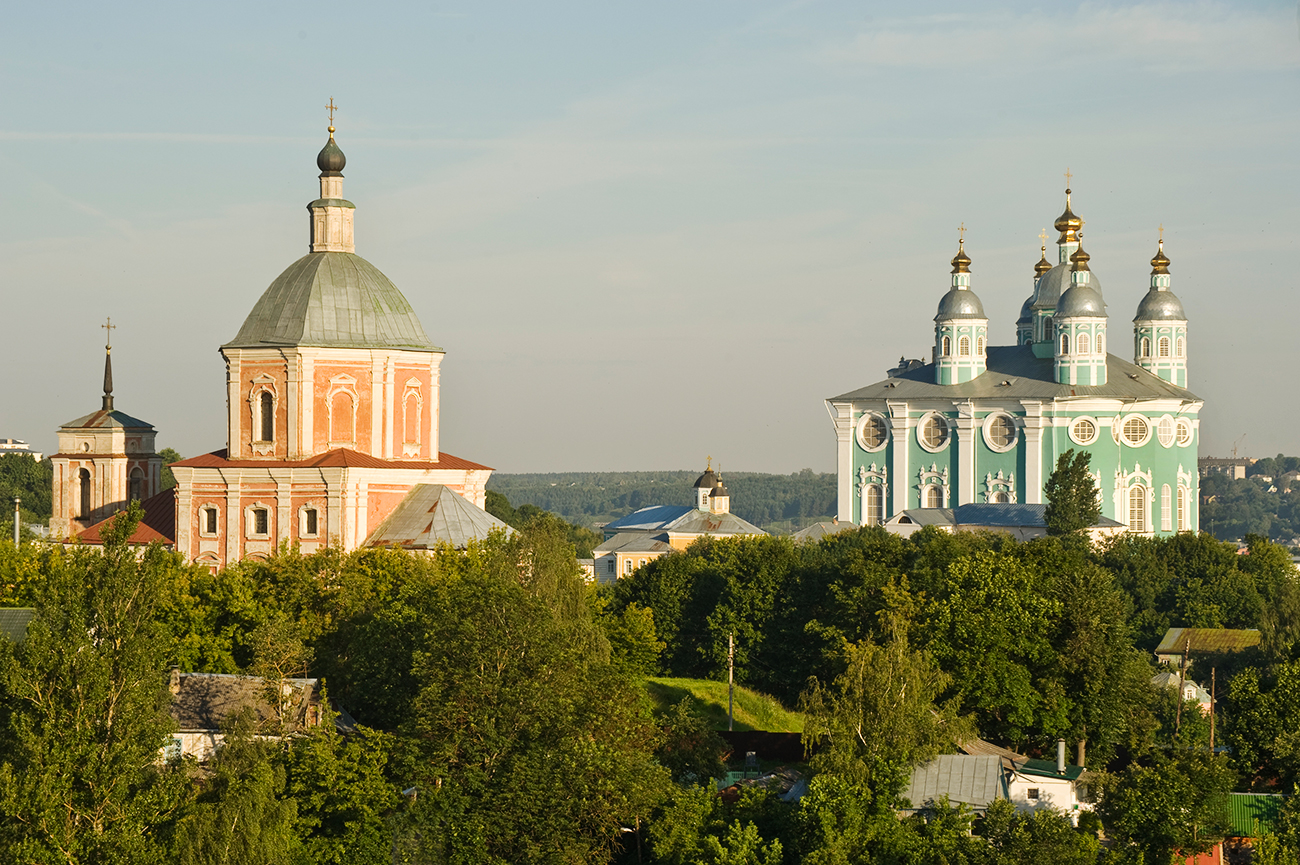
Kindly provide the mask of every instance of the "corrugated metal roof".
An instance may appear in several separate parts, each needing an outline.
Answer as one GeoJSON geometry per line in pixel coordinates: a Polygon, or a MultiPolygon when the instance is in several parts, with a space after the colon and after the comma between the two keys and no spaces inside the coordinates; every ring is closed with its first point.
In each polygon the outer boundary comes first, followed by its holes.
{"type": "Polygon", "coordinates": [[[1056,772],[1056,764],[1054,760],[1029,759],[1016,764],[1016,770],[1022,774],[1044,777],[1062,778],[1072,781],[1077,780],[1084,772],[1085,768],[1066,764],[1064,774],[1056,772]]]}
{"type": "Polygon", "coordinates": [[[848,522],[841,522],[821,521],[812,524],[792,534],[792,538],[797,541],[814,541],[847,530],[852,530],[858,528],[855,524],[848,522]]]}
{"type": "MultiPolygon", "coordinates": [[[[1010,503],[971,503],[957,507],[954,512],[954,521],[957,526],[1045,527],[1046,504],[1010,503]]],[[[1103,515],[1093,527],[1112,527],[1124,525],[1103,515]]]]}
{"type": "Polygon", "coordinates": [[[946,795],[951,803],[965,803],[977,811],[986,809],[994,799],[1007,798],[1008,792],[1000,756],[943,755],[913,770],[909,786],[903,797],[911,802],[913,810],[924,808],[946,795]]]}
{"type": "Polygon", "coordinates": [[[1258,645],[1261,638],[1261,631],[1253,629],[1169,628],[1155,651],[1156,655],[1169,654],[1181,655],[1190,639],[1190,652],[1216,653],[1225,652],[1236,652],[1258,645]]]}
{"type": "Polygon", "coordinates": [[[630,514],[606,524],[603,530],[608,534],[626,531],[649,531],[662,528],[696,508],[688,506],[675,506],[651,505],[640,509],[630,514]]]}
{"type": "Polygon", "coordinates": [[[969,398],[1067,400],[1076,397],[1101,397],[1131,399],[1172,399],[1200,402],[1200,398],[1188,390],[1164,381],[1155,375],[1113,355],[1107,356],[1107,384],[1099,386],[1059,384],[1054,379],[1054,362],[1052,358],[1037,358],[1030,346],[992,346],[988,348],[986,372],[968,382],[949,385],[936,384],[934,365],[928,364],[856,390],[829,398],[831,402],[865,399],[962,399],[969,398]]]}
{"type": "Polygon", "coordinates": [[[29,623],[35,616],[35,610],[31,608],[0,608],[0,637],[15,643],[22,642],[25,638],[26,630],[29,623]]]}
{"type": "Polygon", "coordinates": [[[227,450],[223,449],[171,464],[172,467],[221,468],[288,468],[305,467],[309,468],[332,467],[395,468],[430,470],[443,469],[492,471],[491,467],[479,464],[442,452],[437,462],[397,460],[386,460],[344,448],[329,451],[306,460],[230,460],[226,458],[227,450]]]}
{"type": "Polygon", "coordinates": [[[713,514],[693,508],[686,513],[664,526],[664,531],[679,534],[763,535],[767,535],[765,531],[731,513],[721,514],[713,514]]]}
{"type": "Polygon", "coordinates": [[[421,484],[415,486],[381,524],[372,532],[364,545],[374,547],[396,546],[406,549],[431,549],[442,543],[450,544],[453,548],[463,549],[472,541],[484,541],[492,531],[500,529],[514,535],[514,530],[501,520],[481,509],[445,485],[439,484],[421,484]]]}
{"type": "Polygon", "coordinates": [[[262,294],[234,339],[222,348],[279,346],[376,347],[431,351],[443,351],[431,342],[408,301],[390,280],[371,264],[353,253],[335,252],[312,252],[290,265],[262,294]]]}
{"type": "Polygon", "coordinates": [[[949,526],[954,525],[954,511],[950,508],[918,508],[904,510],[889,519],[886,523],[891,525],[902,524],[912,524],[926,526],[949,526]]]}
{"type": "Polygon", "coordinates": [[[1287,797],[1275,794],[1230,793],[1228,804],[1229,817],[1232,827],[1231,836],[1255,838],[1274,831],[1275,825],[1287,797]]]}
{"type": "Polygon", "coordinates": [[[1023,762],[1029,760],[1029,756],[998,746],[983,739],[975,739],[959,744],[959,748],[963,753],[974,756],[996,756],[1014,762],[1023,762]]]}

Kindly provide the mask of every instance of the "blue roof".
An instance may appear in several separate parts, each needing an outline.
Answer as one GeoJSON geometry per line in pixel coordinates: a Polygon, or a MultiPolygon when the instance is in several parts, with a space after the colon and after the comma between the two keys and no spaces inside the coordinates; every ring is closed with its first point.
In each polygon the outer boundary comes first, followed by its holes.
{"type": "Polygon", "coordinates": [[[690,506],[674,506],[654,505],[642,508],[633,513],[606,524],[603,529],[607,536],[623,531],[649,531],[662,528],[697,508],[690,506]]]}
{"type": "MultiPolygon", "coordinates": [[[[1010,503],[972,503],[957,507],[954,511],[954,523],[959,526],[1045,527],[1046,504],[1010,503]]],[[[1100,526],[1116,526],[1121,524],[1107,517],[1101,517],[1095,525],[1100,526]]]]}

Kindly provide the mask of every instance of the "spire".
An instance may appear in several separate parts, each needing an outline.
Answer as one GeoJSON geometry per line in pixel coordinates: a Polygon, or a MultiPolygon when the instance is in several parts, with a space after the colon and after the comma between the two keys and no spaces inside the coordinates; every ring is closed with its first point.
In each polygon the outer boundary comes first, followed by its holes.
{"type": "Polygon", "coordinates": [[[1072,263],[1072,272],[1091,272],[1088,263],[1090,256],[1082,247],[1080,242],[1080,247],[1071,255],[1070,260],[1072,263]]]}
{"type": "Polygon", "coordinates": [[[330,119],[328,128],[329,138],[315,160],[319,169],[320,198],[307,205],[311,215],[311,252],[355,252],[353,229],[353,212],[356,206],[342,198],[343,169],[346,164],[346,158],[335,139],[334,113],[337,108],[331,98],[327,107],[330,119]]]}
{"type": "Polygon", "coordinates": [[[113,411],[113,398],[112,393],[113,387],[111,365],[111,330],[117,326],[111,325],[111,317],[106,320],[106,324],[101,326],[106,329],[106,352],[104,372],[102,407],[102,411],[113,411]]]}
{"type": "MultiPolygon", "coordinates": [[[[1057,241],[1058,245],[1077,244],[1079,240],[1078,233],[1082,228],[1083,220],[1072,212],[1071,197],[1072,192],[1069,183],[1072,176],[1067,168],[1065,175],[1067,181],[1066,188],[1066,208],[1054,223],[1054,227],[1060,234],[1057,241]]],[[[1066,258],[1063,253],[1061,263],[1065,262],[1066,258]]]]}
{"type": "Polygon", "coordinates": [[[1153,268],[1152,275],[1168,275],[1170,261],[1165,254],[1163,250],[1163,226],[1161,225],[1159,229],[1158,251],[1151,261],[1153,268]]]}

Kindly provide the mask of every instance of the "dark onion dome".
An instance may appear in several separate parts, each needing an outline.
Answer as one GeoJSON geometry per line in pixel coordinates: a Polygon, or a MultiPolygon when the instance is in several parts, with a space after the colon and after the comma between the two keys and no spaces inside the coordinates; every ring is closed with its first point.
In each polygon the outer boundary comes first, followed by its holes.
{"type": "MultiPolygon", "coordinates": [[[[1059,264],[1054,266],[1042,277],[1038,281],[1032,305],[1034,309],[1043,310],[1050,310],[1056,308],[1063,293],[1071,287],[1071,264],[1059,264]]],[[[1095,273],[1090,276],[1090,284],[1095,290],[1101,291],[1101,283],[1095,273]]]]}
{"type": "Polygon", "coordinates": [[[423,351],[443,351],[431,342],[410,304],[393,283],[373,265],[353,253],[319,252],[308,254],[291,265],[265,290],[244,322],[237,336],[224,347],[306,346],[409,349],[423,351]]]}
{"type": "Polygon", "coordinates": [[[1170,291],[1152,287],[1140,302],[1134,322],[1147,321],[1186,321],[1187,317],[1180,300],[1170,291]]]}
{"type": "Polygon", "coordinates": [[[342,176],[341,173],[346,164],[346,157],[337,144],[333,136],[333,130],[331,126],[331,134],[326,144],[319,153],[317,159],[317,164],[322,176],[342,176]]]}
{"type": "Polygon", "coordinates": [[[954,287],[945,294],[938,305],[935,321],[954,319],[987,319],[979,298],[973,291],[954,287]]]}
{"type": "Polygon", "coordinates": [[[959,251],[951,261],[954,269],[950,272],[954,274],[963,273],[970,273],[970,268],[971,260],[964,250],[964,244],[959,241],[959,251]]]}
{"type": "Polygon", "coordinates": [[[712,489],[719,484],[719,479],[712,469],[708,468],[697,480],[694,485],[694,488],[703,488],[712,489]]]}
{"type": "Polygon", "coordinates": [[[1161,240],[1158,246],[1158,251],[1151,261],[1153,268],[1152,275],[1169,274],[1169,268],[1170,261],[1163,251],[1163,241],[1161,240]]]}
{"type": "Polygon", "coordinates": [[[1090,256],[1081,246],[1069,257],[1072,264],[1072,271],[1089,271],[1088,261],[1090,260],[1090,256]]]}
{"type": "Polygon", "coordinates": [[[1082,228],[1083,220],[1072,212],[1070,200],[1071,190],[1067,188],[1066,193],[1067,198],[1065,210],[1054,222],[1054,227],[1060,234],[1059,243],[1073,242],[1077,240],[1077,233],[1082,228]]]}
{"type": "Polygon", "coordinates": [[[723,483],[721,477],[719,476],[711,494],[711,497],[729,497],[729,492],[723,483]]]}

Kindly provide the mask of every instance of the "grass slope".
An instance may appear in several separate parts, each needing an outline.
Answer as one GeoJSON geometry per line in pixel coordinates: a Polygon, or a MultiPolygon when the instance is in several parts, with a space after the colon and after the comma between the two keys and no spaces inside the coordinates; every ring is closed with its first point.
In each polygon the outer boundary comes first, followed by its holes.
{"type": "MultiPolygon", "coordinates": [[[[658,712],[665,712],[689,695],[700,707],[714,729],[727,730],[728,685],[724,682],[681,678],[650,678],[646,680],[647,690],[658,712]]],[[[786,709],[774,698],[737,685],[735,689],[734,730],[757,730],[773,732],[803,732],[803,716],[786,709]]]]}

